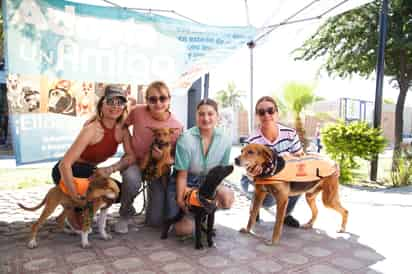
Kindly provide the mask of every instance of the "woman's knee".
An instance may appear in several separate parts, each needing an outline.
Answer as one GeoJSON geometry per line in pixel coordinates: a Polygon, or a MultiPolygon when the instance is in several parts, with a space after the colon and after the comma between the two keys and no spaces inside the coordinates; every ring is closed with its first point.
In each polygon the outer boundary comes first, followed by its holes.
{"type": "Polygon", "coordinates": [[[132,193],[137,194],[141,186],[141,172],[139,168],[135,165],[133,165],[128,167],[128,168],[121,172],[122,180],[122,190],[132,193]]]}
{"type": "Polygon", "coordinates": [[[234,192],[228,188],[223,186],[223,187],[220,188],[217,194],[218,204],[219,207],[225,209],[231,208],[233,204],[235,199],[234,192]]]}
{"type": "Polygon", "coordinates": [[[188,235],[192,234],[193,230],[193,222],[191,219],[184,217],[183,219],[175,224],[175,231],[177,236],[181,236],[188,235]]]}

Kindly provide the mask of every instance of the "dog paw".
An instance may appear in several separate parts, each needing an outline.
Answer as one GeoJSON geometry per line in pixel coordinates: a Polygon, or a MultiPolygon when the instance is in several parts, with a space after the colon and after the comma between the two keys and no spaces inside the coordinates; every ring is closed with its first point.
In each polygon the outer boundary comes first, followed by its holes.
{"type": "Polygon", "coordinates": [[[308,223],[301,226],[303,227],[301,228],[306,229],[312,229],[313,225],[314,224],[308,223]]]}
{"type": "Polygon", "coordinates": [[[33,239],[29,241],[27,245],[28,247],[28,248],[32,249],[37,247],[38,245],[36,240],[34,239],[33,239]]]}
{"type": "Polygon", "coordinates": [[[274,246],[278,244],[278,242],[276,241],[268,240],[264,240],[265,245],[270,246],[274,246]]]}
{"type": "Polygon", "coordinates": [[[346,231],[347,230],[340,228],[342,229],[337,230],[337,233],[345,233],[346,231]]]}
{"type": "Polygon", "coordinates": [[[196,244],[195,249],[199,250],[202,250],[203,249],[203,245],[199,244],[201,245],[197,245],[196,244]]]}
{"type": "Polygon", "coordinates": [[[101,236],[102,239],[108,241],[106,240],[111,240],[113,238],[111,234],[106,233],[102,233],[101,236]]]}
{"type": "Polygon", "coordinates": [[[87,242],[88,243],[83,243],[82,242],[81,247],[85,249],[91,248],[91,244],[87,242]]]}
{"type": "Polygon", "coordinates": [[[246,228],[242,228],[238,231],[241,233],[249,233],[251,232],[246,229],[246,228]]]}

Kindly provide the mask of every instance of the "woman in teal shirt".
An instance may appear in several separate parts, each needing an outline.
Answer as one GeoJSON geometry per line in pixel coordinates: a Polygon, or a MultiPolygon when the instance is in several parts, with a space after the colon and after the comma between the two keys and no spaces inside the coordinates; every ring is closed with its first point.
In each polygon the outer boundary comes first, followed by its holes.
{"type": "MultiPolygon", "coordinates": [[[[218,107],[216,102],[211,99],[204,99],[197,105],[196,120],[196,126],[183,133],[177,141],[175,159],[175,170],[177,171],[176,180],[177,193],[176,198],[178,206],[183,210],[187,211],[184,201],[185,188],[198,187],[209,170],[218,165],[228,165],[231,148],[231,139],[222,130],[216,127],[218,119],[218,107]]],[[[222,185],[218,188],[216,196],[218,207],[223,208],[230,208],[234,201],[234,192],[222,185]]],[[[175,225],[176,235],[182,235],[192,234],[193,229],[193,221],[185,217],[175,225]]]]}

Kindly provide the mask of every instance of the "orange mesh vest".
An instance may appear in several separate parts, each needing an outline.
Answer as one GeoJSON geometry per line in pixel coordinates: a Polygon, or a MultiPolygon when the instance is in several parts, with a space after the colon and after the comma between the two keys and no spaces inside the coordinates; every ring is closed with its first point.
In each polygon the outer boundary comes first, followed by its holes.
{"type": "MultiPolygon", "coordinates": [[[[90,182],[88,178],[80,178],[74,177],[73,180],[74,178],[73,182],[77,193],[82,196],[85,196],[90,182]]],[[[62,191],[67,194],[69,194],[68,190],[64,183],[63,179],[61,179],[59,183],[59,186],[62,191]]]]}
{"type": "Polygon", "coordinates": [[[273,176],[265,178],[256,178],[255,181],[256,184],[272,184],[276,181],[291,182],[306,182],[315,181],[320,179],[320,177],[326,177],[332,175],[335,171],[336,173],[335,162],[319,154],[312,153],[314,154],[308,154],[300,157],[296,157],[289,154],[282,155],[285,161],[285,167],[279,172],[273,176]]]}

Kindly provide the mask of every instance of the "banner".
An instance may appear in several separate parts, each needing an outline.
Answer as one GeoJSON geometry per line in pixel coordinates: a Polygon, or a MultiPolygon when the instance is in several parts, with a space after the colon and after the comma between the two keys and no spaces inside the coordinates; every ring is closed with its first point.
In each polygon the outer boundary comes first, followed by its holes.
{"type": "Polygon", "coordinates": [[[187,89],[200,76],[221,62],[254,37],[256,29],[252,27],[223,27],[204,25],[157,15],[150,13],[141,13],[121,8],[95,6],[60,0],[3,0],[3,8],[6,39],[6,54],[8,70],[7,87],[7,95],[14,147],[17,164],[45,161],[61,158],[76,137],[86,119],[94,114],[97,102],[107,83],[122,83],[128,94],[129,104],[143,103],[144,87],[153,80],[164,80],[171,89],[187,89]]]}
{"type": "Polygon", "coordinates": [[[146,83],[159,78],[174,87],[190,87],[192,81],[211,67],[221,62],[238,48],[243,46],[255,36],[256,29],[252,27],[221,27],[205,25],[161,16],[150,13],[141,13],[122,8],[93,6],[60,0],[6,0],[7,51],[9,72],[30,75],[45,75],[49,77],[65,79],[121,83],[146,83]]]}

